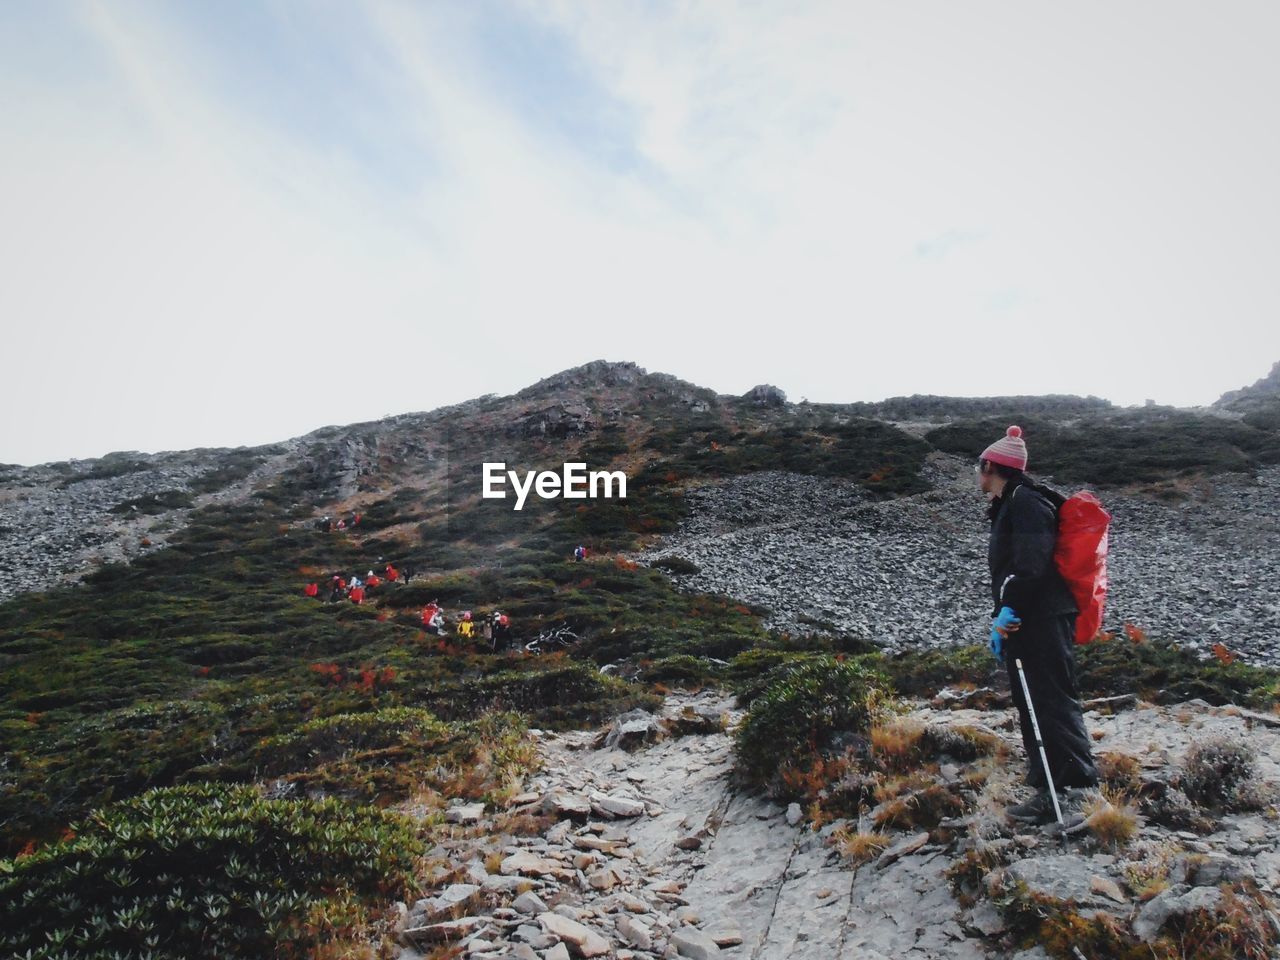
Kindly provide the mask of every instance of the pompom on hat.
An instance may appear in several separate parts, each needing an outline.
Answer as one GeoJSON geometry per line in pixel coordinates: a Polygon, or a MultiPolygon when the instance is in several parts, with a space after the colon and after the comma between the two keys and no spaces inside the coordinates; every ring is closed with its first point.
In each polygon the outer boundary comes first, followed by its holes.
{"type": "Polygon", "coordinates": [[[980,458],[1020,470],[1025,470],[1028,460],[1026,444],[1022,438],[1022,427],[1015,425],[1010,425],[1006,431],[1006,435],[990,445],[982,452],[980,458]]]}

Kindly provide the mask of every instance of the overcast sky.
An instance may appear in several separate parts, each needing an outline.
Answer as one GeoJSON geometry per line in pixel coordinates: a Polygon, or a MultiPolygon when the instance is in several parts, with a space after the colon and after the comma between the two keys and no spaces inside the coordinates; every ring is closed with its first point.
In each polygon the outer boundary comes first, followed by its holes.
{"type": "Polygon", "coordinates": [[[0,462],[30,463],[109,452],[266,443],[317,428],[514,391],[550,373],[597,358],[632,361],[731,394],[765,381],[813,401],[871,400],[902,394],[1080,393],[1131,403],[1201,404],[1263,375],[1280,355],[1279,5],[1273,2],[736,3],[214,2],[0,0],[0,321],[4,326],[0,462]]]}

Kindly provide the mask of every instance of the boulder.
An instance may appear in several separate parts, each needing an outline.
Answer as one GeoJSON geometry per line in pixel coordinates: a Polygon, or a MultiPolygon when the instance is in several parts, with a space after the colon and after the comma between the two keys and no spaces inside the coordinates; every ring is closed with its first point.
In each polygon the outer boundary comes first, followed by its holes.
{"type": "Polygon", "coordinates": [[[652,948],[652,939],[648,930],[643,924],[629,916],[625,914],[618,918],[616,925],[618,933],[626,942],[639,949],[647,951],[652,948]]]}
{"type": "Polygon", "coordinates": [[[413,906],[408,920],[411,925],[431,924],[450,919],[457,919],[464,915],[477,900],[481,887],[475,884],[457,883],[448,886],[436,896],[419,900],[413,906]]]}
{"type": "Polygon", "coordinates": [[[988,883],[993,885],[1002,879],[1024,883],[1030,893],[1058,900],[1071,900],[1082,907],[1106,907],[1110,899],[1109,895],[1105,900],[1095,887],[1095,877],[1099,876],[1099,867],[1088,860],[1075,854],[1060,854],[1027,858],[1010,863],[1003,871],[996,871],[988,875],[988,883]]]}
{"type": "Polygon", "coordinates": [[[577,921],[554,912],[548,911],[539,915],[538,920],[546,931],[570,946],[576,955],[587,958],[607,955],[610,949],[608,941],[597,932],[577,921]]]}
{"type": "Polygon", "coordinates": [[[716,943],[707,933],[692,927],[685,927],[673,932],[669,942],[676,950],[679,956],[689,958],[693,960],[709,960],[723,956],[722,951],[716,943]]]}
{"type": "Polygon", "coordinates": [[[965,919],[966,925],[987,937],[993,937],[998,936],[1006,930],[1007,926],[1002,915],[991,901],[983,900],[974,906],[965,919]]]}
{"type": "Polygon", "coordinates": [[[743,936],[740,927],[732,921],[721,921],[705,927],[705,932],[719,947],[726,947],[740,945],[743,941],[743,936]]]}
{"type": "Polygon", "coordinates": [[[596,748],[634,750],[645,744],[655,742],[665,736],[666,730],[659,718],[639,708],[618,715],[595,743],[596,748]]]}
{"type": "Polygon", "coordinates": [[[564,872],[564,868],[554,862],[526,850],[519,850],[502,860],[498,870],[502,875],[509,876],[516,874],[531,876],[557,875],[564,872]]]}
{"type": "Polygon", "coordinates": [[[512,907],[521,913],[533,915],[545,912],[549,909],[543,900],[530,890],[519,895],[512,903],[512,907]]]}
{"type": "Polygon", "coordinates": [[[437,943],[443,941],[456,941],[473,933],[486,922],[484,917],[470,916],[438,923],[406,928],[400,935],[402,942],[413,946],[437,943]]]}
{"type": "Polygon", "coordinates": [[[1132,924],[1134,932],[1139,938],[1148,943],[1155,939],[1166,922],[1173,917],[1201,911],[1216,912],[1221,902],[1221,890],[1216,887],[1197,887],[1189,888],[1184,885],[1176,885],[1168,888],[1142,906],[1132,924]]]}
{"type": "Polygon", "coordinates": [[[445,820],[450,823],[461,824],[476,824],[482,819],[484,811],[484,802],[476,802],[476,803],[456,805],[448,808],[445,812],[445,820]]]}
{"type": "Polygon", "coordinates": [[[634,818],[643,815],[645,811],[645,805],[641,801],[622,796],[597,794],[591,798],[591,809],[601,816],[624,818],[634,818]]]}
{"type": "Polygon", "coordinates": [[[876,862],[877,869],[882,869],[902,857],[915,852],[928,843],[929,837],[928,831],[924,831],[904,838],[882,852],[876,862]]]}
{"type": "Polygon", "coordinates": [[[584,820],[589,817],[592,811],[590,802],[586,798],[572,794],[567,794],[557,790],[549,793],[544,797],[542,805],[544,812],[576,820],[584,820]]]}

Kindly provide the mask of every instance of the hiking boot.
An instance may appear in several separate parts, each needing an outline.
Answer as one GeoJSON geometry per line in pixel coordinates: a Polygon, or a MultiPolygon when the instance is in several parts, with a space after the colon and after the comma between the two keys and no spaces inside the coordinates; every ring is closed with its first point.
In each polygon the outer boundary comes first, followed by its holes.
{"type": "Polygon", "coordinates": [[[1044,824],[1056,821],[1051,795],[1047,789],[1039,791],[1029,800],[1006,809],[1006,815],[1013,820],[1034,825],[1044,824]]]}

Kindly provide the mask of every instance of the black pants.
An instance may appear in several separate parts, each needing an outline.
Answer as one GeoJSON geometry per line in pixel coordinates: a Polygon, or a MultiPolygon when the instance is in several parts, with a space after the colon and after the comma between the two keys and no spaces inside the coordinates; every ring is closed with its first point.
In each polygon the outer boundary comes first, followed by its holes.
{"type": "Polygon", "coordinates": [[[1014,658],[1021,660],[1055,787],[1089,787],[1098,784],[1098,772],[1092,757],[1091,742],[1084,725],[1077,689],[1074,656],[1074,614],[1025,621],[1003,644],[1014,703],[1017,707],[1028,764],[1027,784],[1040,789],[1048,787],[1042,762],[1014,658]]]}

